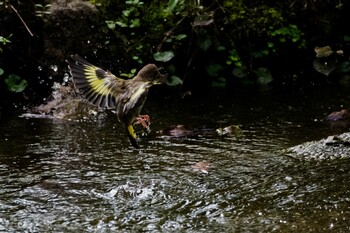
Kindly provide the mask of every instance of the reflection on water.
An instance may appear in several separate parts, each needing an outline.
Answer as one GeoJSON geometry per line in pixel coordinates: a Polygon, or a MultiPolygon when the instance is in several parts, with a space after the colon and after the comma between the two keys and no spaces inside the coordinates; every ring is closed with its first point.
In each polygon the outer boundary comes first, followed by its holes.
{"type": "Polygon", "coordinates": [[[103,119],[96,122],[68,122],[49,119],[32,119],[16,118],[1,122],[0,149],[0,231],[10,232],[97,231],[119,230],[130,231],[220,231],[229,232],[238,231],[271,232],[330,231],[346,232],[350,227],[350,182],[350,160],[311,162],[299,161],[283,155],[282,150],[286,148],[308,140],[319,139],[336,131],[318,121],[323,115],[337,109],[327,109],[331,107],[338,108],[343,102],[322,96],[317,105],[313,96],[304,99],[280,98],[272,95],[250,96],[234,96],[229,100],[212,98],[194,102],[168,103],[150,98],[145,109],[152,117],[153,132],[175,124],[188,124],[194,127],[220,127],[231,124],[239,124],[245,135],[240,138],[201,137],[182,139],[164,139],[155,133],[143,138],[141,151],[133,150],[119,125],[114,119],[103,119]],[[192,165],[205,160],[209,165],[207,174],[194,169],[192,165]]]}

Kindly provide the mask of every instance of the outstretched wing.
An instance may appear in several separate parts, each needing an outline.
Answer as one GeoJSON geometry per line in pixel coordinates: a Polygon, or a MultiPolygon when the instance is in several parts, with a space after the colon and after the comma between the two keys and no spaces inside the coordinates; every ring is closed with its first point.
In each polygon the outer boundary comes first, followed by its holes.
{"type": "Polygon", "coordinates": [[[75,61],[68,61],[70,70],[73,77],[73,81],[76,87],[79,91],[88,101],[102,109],[112,109],[116,108],[116,96],[118,96],[119,92],[124,83],[124,80],[117,77],[111,73],[91,64],[79,56],[77,55],[72,55],[71,58],[75,61]]]}

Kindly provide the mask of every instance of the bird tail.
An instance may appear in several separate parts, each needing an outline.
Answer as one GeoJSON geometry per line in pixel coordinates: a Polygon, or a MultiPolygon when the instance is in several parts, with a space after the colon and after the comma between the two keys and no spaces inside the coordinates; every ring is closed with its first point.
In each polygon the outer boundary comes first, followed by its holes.
{"type": "MultiPolygon", "coordinates": [[[[111,80],[112,74],[107,72],[100,68],[91,64],[79,56],[77,55],[71,55],[72,60],[68,61],[70,70],[73,77],[73,81],[80,94],[82,94],[88,101],[97,106],[101,109],[114,109],[116,106],[116,102],[115,98],[112,93],[112,89],[110,84],[109,86],[107,81],[106,83],[106,78],[111,80]]],[[[115,76],[115,82],[117,82],[117,78],[115,76]]]]}
{"type": "Polygon", "coordinates": [[[137,142],[137,140],[135,132],[133,126],[130,124],[126,126],[127,134],[130,141],[133,146],[137,149],[139,149],[140,148],[137,142]]]}

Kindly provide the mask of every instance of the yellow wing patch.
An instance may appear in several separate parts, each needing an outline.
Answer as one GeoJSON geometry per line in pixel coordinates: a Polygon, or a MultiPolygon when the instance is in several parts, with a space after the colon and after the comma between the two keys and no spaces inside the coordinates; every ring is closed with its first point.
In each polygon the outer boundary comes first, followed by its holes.
{"type": "Polygon", "coordinates": [[[90,66],[84,65],[84,73],[88,82],[90,86],[94,92],[104,96],[110,94],[110,90],[108,86],[107,80],[105,79],[100,78],[96,75],[96,71],[100,70],[101,69],[95,66],[90,66]]]}

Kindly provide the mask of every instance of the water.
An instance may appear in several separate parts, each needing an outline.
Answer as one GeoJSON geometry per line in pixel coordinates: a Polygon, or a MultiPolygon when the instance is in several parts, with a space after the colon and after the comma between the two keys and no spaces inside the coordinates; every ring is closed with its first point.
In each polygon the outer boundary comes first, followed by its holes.
{"type": "Polygon", "coordinates": [[[107,232],[114,231],[133,232],[137,231],[154,232],[301,232],[348,232],[350,228],[350,160],[324,161],[300,161],[284,155],[283,149],[310,140],[314,140],[346,130],[331,128],[318,120],[326,114],[339,109],[349,101],[346,94],[338,91],[323,91],[321,95],[317,93],[289,96],[269,92],[257,94],[243,93],[218,97],[210,96],[200,100],[176,101],[169,99],[157,99],[151,95],[144,110],[151,115],[153,134],[142,138],[140,151],[134,150],[129,144],[119,123],[110,117],[92,122],[73,122],[50,119],[28,119],[16,117],[1,121],[0,128],[0,232],[71,232],[76,231],[107,232]],[[232,124],[239,124],[244,133],[244,137],[205,137],[173,139],[159,137],[156,131],[174,124],[184,124],[194,127],[220,127],[232,124]],[[191,166],[203,160],[209,163],[208,173],[196,170],[191,166]]]}

